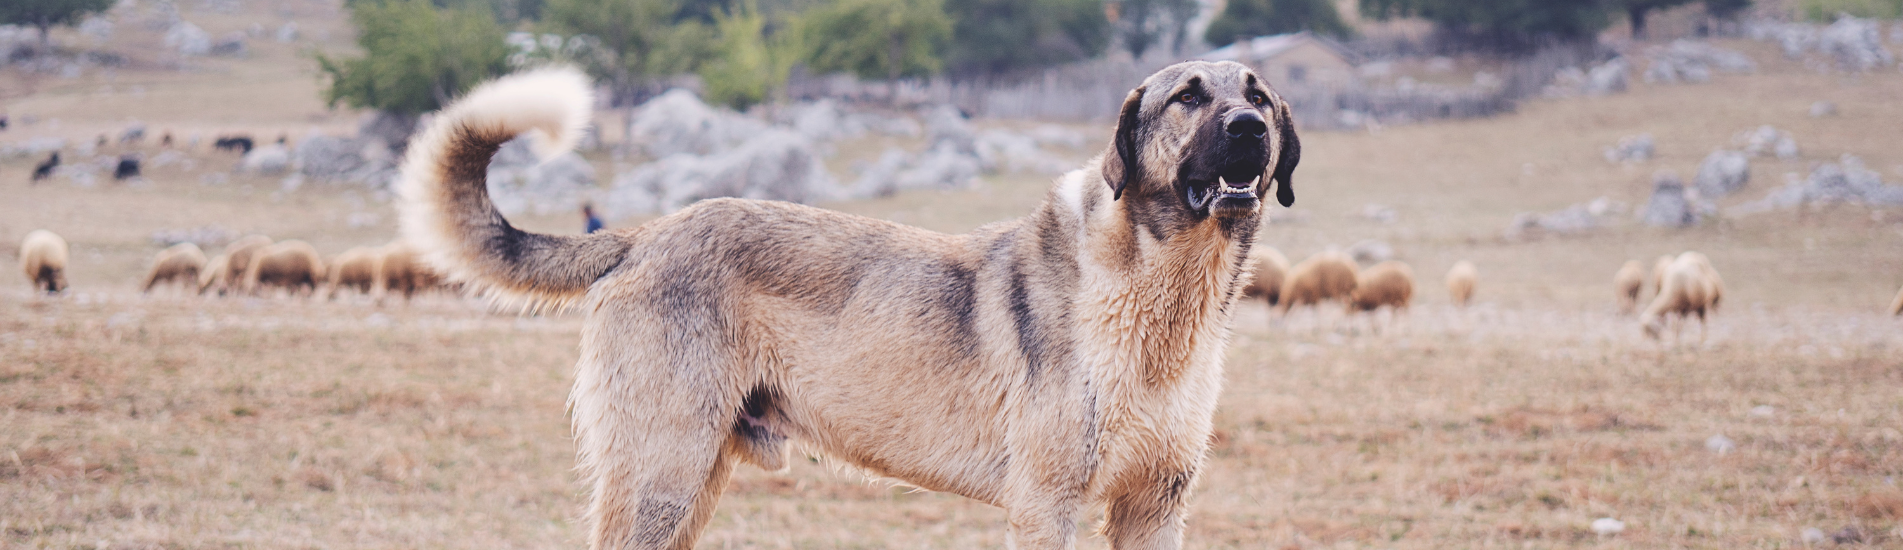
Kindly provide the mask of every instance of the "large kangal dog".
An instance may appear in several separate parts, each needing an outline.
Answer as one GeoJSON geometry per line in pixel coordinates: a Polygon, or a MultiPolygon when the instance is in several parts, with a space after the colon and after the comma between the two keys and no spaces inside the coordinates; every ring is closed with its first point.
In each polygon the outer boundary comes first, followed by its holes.
{"type": "Polygon", "coordinates": [[[1079,512],[1092,503],[1104,504],[1103,534],[1116,549],[1179,548],[1187,498],[1206,453],[1234,304],[1245,282],[1264,195],[1276,180],[1280,204],[1293,204],[1291,180],[1300,152],[1288,106],[1261,77],[1237,63],[1188,62],[1160,70],[1127,96],[1110,148],[1083,168],[1058,178],[1043,204],[1028,216],[955,236],[791,203],[730,199],[708,200],[639,227],[587,235],[545,235],[519,231],[499,214],[484,191],[487,166],[500,144],[526,131],[541,134],[544,153],[572,145],[588,117],[588,85],[572,70],[546,70],[490,82],[440,113],[407,153],[400,185],[403,236],[450,278],[528,306],[578,306],[587,313],[571,403],[581,471],[591,490],[591,545],[597,548],[690,548],[706,525],[737,461],[779,470],[792,439],[875,474],[930,490],[959,494],[1007,509],[1010,543],[1017,548],[1070,548],[1079,512]]]}

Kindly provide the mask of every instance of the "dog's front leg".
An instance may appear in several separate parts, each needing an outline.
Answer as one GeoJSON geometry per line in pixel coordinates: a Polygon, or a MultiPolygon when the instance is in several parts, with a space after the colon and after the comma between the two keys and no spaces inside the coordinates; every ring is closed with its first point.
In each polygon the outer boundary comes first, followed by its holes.
{"type": "Polygon", "coordinates": [[[1027,495],[1009,506],[1008,548],[1015,550],[1070,550],[1074,546],[1076,531],[1076,518],[1082,503],[1081,490],[1071,490],[1055,487],[1034,487],[1025,493],[1043,492],[1039,495],[1027,495]]]}
{"type": "Polygon", "coordinates": [[[1153,476],[1142,481],[1125,485],[1121,491],[1108,495],[1105,502],[1106,514],[1102,532],[1115,550],[1173,550],[1181,548],[1183,536],[1183,514],[1188,490],[1195,477],[1192,470],[1175,470],[1160,468],[1153,471],[1153,476]]]}

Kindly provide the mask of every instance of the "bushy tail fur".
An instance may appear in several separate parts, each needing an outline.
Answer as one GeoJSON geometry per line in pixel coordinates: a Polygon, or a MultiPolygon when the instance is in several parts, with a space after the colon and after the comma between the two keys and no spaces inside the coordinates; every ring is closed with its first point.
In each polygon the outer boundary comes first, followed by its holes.
{"type": "Polygon", "coordinates": [[[544,158],[570,150],[587,124],[592,98],[586,77],[571,68],[552,68],[516,74],[483,84],[440,112],[408,149],[398,184],[401,236],[419,250],[427,264],[452,280],[461,281],[499,301],[516,303],[528,307],[562,307],[579,299],[593,282],[621,263],[629,247],[623,239],[606,232],[572,236],[529,233],[514,227],[496,210],[487,193],[486,178],[489,161],[503,143],[523,133],[531,133],[536,152],[544,158]]]}

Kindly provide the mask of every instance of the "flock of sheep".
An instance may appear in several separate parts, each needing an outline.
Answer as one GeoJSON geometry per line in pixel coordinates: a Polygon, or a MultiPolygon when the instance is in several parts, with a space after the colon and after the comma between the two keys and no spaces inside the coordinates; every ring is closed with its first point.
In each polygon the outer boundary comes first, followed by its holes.
{"type": "MultiPolygon", "coordinates": [[[[254,295],[280,288],[292,295],[323,295],[332,299],[347,290],[380,298],[398,291],[408,300],[418,293],[444,287],[444,282],[422,264],[416,250],[399,241],[378,247],[354,247],[325,262],[310,244],[297,240],[276,242],[259,234],[229,243],[221,254],[209,259],[195,243],[181,243],[160,251],[140,288],[148,293],[161,284],[181,284],[205,293],[254,295]]],[[[1375,311],[1385,306],[1399,313],[1408,309],[1414,294],[1415,278],[1411,267],[1400,261],[1383,261],[1363,270],[1348,255],[1337,251],[1324,251],[1291,266],[1285,256],[1274,248],[1260,247],[1256,254],[1253,279],[1244,289],[1245,297],[1262,299],[1285,316],[1293,308],[1340,300],[1350,313],[1375,311]]],[[[1640,261],[1628,261],[1615,273],[1613,281],[1621,314],[1637,313],[1645,334],[1655,339],[1676,316],[1676,335],[1694,315],[1700,322],[1700,341],[1704,340],[1707,315],[1714,313],[1724,294],[1724,282],[1704,254],[1689,251],[1657,258],[1648,277],[1640,261]],[[1640,298],[1648,280],[1653,291],[1653,299],[1640,311],[1640,298]]],[[[65,273],[69,255],[65,240],[50,231],[36,230],[24,237],[19,254],[24,272],[36,289],[55,294],[67,288],[65,273]]],[[[1444,281],[1451,300],[1458,307],[1467,307],[1474,295],[1479,271],[1471,261],[1460,260],[1448,272],[1444,281]]],[[[1903,289],[1889,308],[1891,315],[1903,315],[1903,289]]]]}
{"type": "MultiPolygon", "coordinates": [[[[378,247],[355,247],[325,262],[311,245],[298,239],[274,242],[268,236],[251,235],[228,244],[220,255],[208,258],[198,245],[188,242],[174,245],[158,253],[140,288],[147,294],[160,285],[184,286],[202,295],[257,295],[281,289],[292,295],[323,296],[333,299],[347,290],[380,298],[389,293],[401,293],[406,300],[421,292],[444,287],[443,280],[423,266],[416,250],[399,241],[378,247]]],[[[54,294],[68,287],[65,274],[69,256],[66,241],[50,231],[36,230],[28,234],[20,248],[21,267],[36,289],[54,294]]]]}
{"type": "MultiPolygon", "coordinates": [[[[1273,248],[1261,247],[1257,253],[1254,278],[1244,289],[1245,297],[1262,299],[1285,315],[1296,306],[1317,306],[1326,301],[1341,300],[1349,313],[1371,312],[1387,306],[1398,312],[1407,310],[1414,294],[1415,278],[1411,267],[1400,261],[1383,261],[1361,271],[1348,255],[1335,251],[1324,251],[1291,266],[1285,256],[1273,248]]],[[[1641,263],[1629,260],[1613,277],[1621,314],[1637,313],[1645,334],[1655,340],[1676,317],[1675,333],[1680,333],[1693,316],[1700,322],[1700,341],[1704,340],[1706,317],[1717,309],[1724,292],[1723,280],[1704,254],[1690,250],[1676,256],[1666,255],[1657,259],[1648,278],[1641,263]],[[1640,311],[1640,297],[1648,279],[1653,290],[1653,299],[1640,311]]],[[[1476,289],[1478,270],[1474,263],[1461,259],[1450,268],[1444,280],[1450,299],[1456,306],[1464,308],[1471,303],[1476,289]]],[[[1889,309],[1892,315],[1903,315],[1903,289],[1889,309]]]]}

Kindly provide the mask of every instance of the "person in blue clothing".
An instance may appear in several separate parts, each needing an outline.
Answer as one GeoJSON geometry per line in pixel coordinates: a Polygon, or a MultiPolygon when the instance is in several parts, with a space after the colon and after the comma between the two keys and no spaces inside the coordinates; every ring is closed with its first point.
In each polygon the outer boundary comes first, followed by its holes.
{"type": "Polygon", "coordinates": [[[585,218],[586,228],[586,232],[592,234],[604,228],[604,224],[594,211],[591,204],[584,204],[582,207],[582,213],[585,218]]]}

